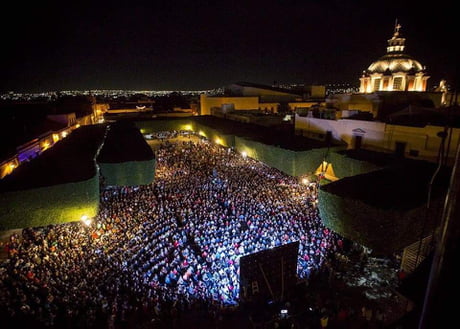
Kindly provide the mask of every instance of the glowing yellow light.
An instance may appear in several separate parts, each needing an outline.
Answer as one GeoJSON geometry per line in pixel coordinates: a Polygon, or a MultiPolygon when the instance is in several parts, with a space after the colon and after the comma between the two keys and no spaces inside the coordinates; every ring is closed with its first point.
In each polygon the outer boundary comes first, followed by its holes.
{"type": "Polygon", "coordinates": [[[45,141],[42,145],[44,150],[48,149],[50,145],[48,141],[45,141]]]}
{"type": "Polygon", "coordinates": [[[80,124],[76,124],[76,128],[79,128],[80,126],[80,124]]]}
{"type": "Polygon", "coordinates": [[[303,184],[307,185],[309,182],[307,178],[303,178],[302,181],[303,184]]]}
{"type": "Polygon", "coordinates": [[[59,140],[59,134],[53,134],[52,137],[54,142],[58,142],[59,140]]]}
{"type": "Polygon", "coordinates": [[[247,152],[246,151],[242,151],[241,154],[243,158],[247,158],[247,152]]]}
{"type": "Polygon", "coordinates": [[[90,226],[92,222],[92,219],[87,216],[88,215],[83,215],[82,217],[81,215],[81,220],[86,226],[90,226]]]}
{"type": "Polygon", "coordinates": [[[12,170],[16,168],[16,165],[14,163],[10,163],[9,166],[12,170]]]}
{"type": "Polygon", "coordinates": [[[184,126],[184,130],[190,131],[193,130],[191,125],[189,124],[184,126]]]}
{"type": "Polygon", "coordinates": [[[67,135],[67,132],[65,131],[64,130],[61,134],[61,135],[64,139],[67,135]]]}
{"type": "Polygon", "coordinates": [[[200,129],[199,134],[201,136],[206,137],[206,134],[202,131],[200,129]]]}
{"type": "Polygon", "coordinates": [[[215,138],[215,143],[218,144],[222,144],[222,140],[218,137],[215,138]]]}

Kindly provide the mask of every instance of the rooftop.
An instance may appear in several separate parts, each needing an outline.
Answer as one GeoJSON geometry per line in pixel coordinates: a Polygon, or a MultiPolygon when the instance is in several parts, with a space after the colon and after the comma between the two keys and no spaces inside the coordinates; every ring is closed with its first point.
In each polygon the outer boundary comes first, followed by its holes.
{"type": "Polygon", "coordinates": [[[110,123],[106,138],[98,156],[97,161],[103,163],[117,163],[131,161],[146,161],[154,159],[154,154],[151,148],[145,140],[139,129],[129,122],[124,121],[111,124],[110,123]]]}
{"type": "Polygon", "coordinates": [[[193,121],[207,125],[219,130],[220,131],[225,134],[231,134],[260,142],[269,145],[277,146],[294,151],[305,151],[318,148],[325,148],[329,146],[326,142],[312,139],[302,136],[298,136],[294,134],[294,126],[288,122],[277,126],[267,127],[261,125],[239,122],[211,116],[199,116],[197,117],[193,117],[193,121]]]}
{"type": "MultiPolygon", "coordinates": [[[[390,209],[404,211],[421,206],[427,202],[430,181],[436,170],[436,164],[418,160],[402,159],[399,162],[379,170],[360,175],[344,178],[335,182],[320,187],[327,192],[351,199],[360,200],[369,205],[386,210],[390,209]]],[[[447,190],[450,178],[450,169],[444,168],[439,172],[432,186],[431,194],[433,198],[444,196],[447,190]]]]}
{"type": "Polygon", "coordinates": [[[65,127],[65,125],[56,123],[48,119],[47,115],[54,114],[75,113],[76,117],[81,117],[91,112],[91,106],[87,97],[63,97],[55,101],[18,102],[8,101],[0,101],[0,140],[2,140],[0,147],[0,159],[4,159],[15,154],[16,147],[28,142],[46,132],[59,130],[65,127]]]}
{"type": "Polygon", "coordinates": [[[9,175],[0,180],[0,192],[16,191],[80,181],[88,179],[94,176],[96,172],[95,160],[95,156],[99,147],[103,140],[105,129],[105,125],[93,125],[91,126],[83,126],[75,130],[66,138],[58,142],[51,148],[43,152],[40,156],[22,164],[9,175]]]}

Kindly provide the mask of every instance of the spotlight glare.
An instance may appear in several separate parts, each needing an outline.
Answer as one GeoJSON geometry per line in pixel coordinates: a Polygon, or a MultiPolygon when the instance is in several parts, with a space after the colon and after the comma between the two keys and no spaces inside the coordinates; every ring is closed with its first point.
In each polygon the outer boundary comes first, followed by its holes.
{"type": "Polygon", "coordinates": [[[92,222],[92,219],[87,216],[88,215],[84,215],[81,217],[81,221],[87,226],[90,226],[92,222]]]}

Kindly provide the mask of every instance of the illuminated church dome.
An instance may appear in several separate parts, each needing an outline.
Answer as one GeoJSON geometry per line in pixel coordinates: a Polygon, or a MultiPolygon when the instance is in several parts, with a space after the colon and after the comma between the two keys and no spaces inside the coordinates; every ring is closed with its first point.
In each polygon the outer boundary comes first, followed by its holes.
{"type": "Polygon", "coordinates": [[[377,91],[426,91],[427,81],[429,77],[425,72],[425,68],[416,60],[404,52],[405,44],[405,39],[401,36],[400,31],[401,25],[396,23],[393,37],[388,40],[387,53],[374,62],[364,71],[360,81],[360,93],[369,93],[377,91]]]}

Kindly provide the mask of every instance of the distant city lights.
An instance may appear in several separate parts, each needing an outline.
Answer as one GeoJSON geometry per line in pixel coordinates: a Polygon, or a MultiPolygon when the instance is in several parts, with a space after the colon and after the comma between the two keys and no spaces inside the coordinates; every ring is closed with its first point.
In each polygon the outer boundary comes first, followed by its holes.
{"type": "Polygon", "coordinates": [[[22,93],[11,91],[6,93],[0,94],[0,100],[30,101],[32,100],[41,99],[47,101],[53,100],[59,97],[59,95],[63,96],[82,95],[101,96],[105,97],[118,98],[118,97],[123,98],[138,94],[146,95],[147,97],[164,96],[174,93],[179,93],[183,95],[189,95],[194,96],[203,94],[212,95],[223,94],[223,87],[207,90],[129,90],[107,90],[103,89],[85,90],[74,90],[52,91],[33,93],[22,93]]]}

